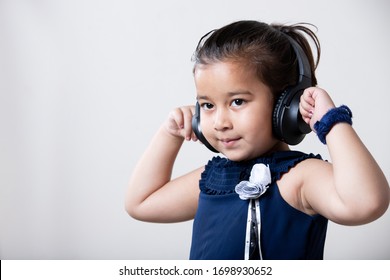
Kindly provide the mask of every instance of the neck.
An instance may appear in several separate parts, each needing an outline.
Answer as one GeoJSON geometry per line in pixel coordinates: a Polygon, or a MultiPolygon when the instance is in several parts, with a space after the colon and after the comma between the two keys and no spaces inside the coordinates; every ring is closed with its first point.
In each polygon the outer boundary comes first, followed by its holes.
{"type": "Polygon", "coordinates": [[[285,143],[281,141],[277,141],[276,144],[264,155],[268,155],[271,154],[275,152],[282,151],[289,151],[290,149],[288,145],[288,144],[285,143]]]}

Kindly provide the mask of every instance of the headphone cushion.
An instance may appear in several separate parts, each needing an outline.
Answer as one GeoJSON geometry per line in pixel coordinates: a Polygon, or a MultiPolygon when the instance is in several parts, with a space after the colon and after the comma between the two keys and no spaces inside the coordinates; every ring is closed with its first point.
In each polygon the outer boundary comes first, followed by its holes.
{"type": "Polygon", "coordinates": [[[282,93],[278,99],[274,108],[273,117],[273,130],[274,134],[277,138],[290,145],[295,145],[301,142],[307,133],[309,133],[311,130],[309,125],[303,121],[302,117],[299,111],[300,98],[304,90],[288,90],[282,93]]]}
{"type": "Polygon", "coordinates": [[[273,131],[276,137],[279,139],[283,140],[283,135],[282,130],[283,132],[282,123],[282,119],[284,107],[285,100],[288,93],[288,91],[284,91],[278,98],[276,102],[274,107],[272,121],[273,131]]]}
{"type": "Polygon", "coordinates": [[[207,140],[203,134],[201,130],[200,117],[200,106],[198,102],[196,102],[195,107],[195,112],[192,118],[192,129],[194,133],[200,142],[201,142],[210,150],[214,152],[218,153],[218,152],[207,140]]]}

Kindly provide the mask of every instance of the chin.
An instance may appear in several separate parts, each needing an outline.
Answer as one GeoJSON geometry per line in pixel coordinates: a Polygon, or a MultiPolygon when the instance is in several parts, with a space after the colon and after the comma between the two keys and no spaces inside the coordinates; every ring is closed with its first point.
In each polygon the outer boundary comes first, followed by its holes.
{"type": "Polygon", "coordinates": [[[255,157],[243,153],[237,152],[222,152],[223,155],[227,158],[232,161],[236,161],[236,162],[249,160],[255,157]]]}
{"type": "Polygon", "coordinates": [[[271,151],[282,150],[280,149],[269,149],[265,151],[261,150],[252,150],[246,151],[240,150],[222,151],[221,153],[227,158],[232,161],[236,161],[237,162],[242,161],[246,161],[254,159],[260,157],[264,156],[268,153],[273,152],[271,151]]]}

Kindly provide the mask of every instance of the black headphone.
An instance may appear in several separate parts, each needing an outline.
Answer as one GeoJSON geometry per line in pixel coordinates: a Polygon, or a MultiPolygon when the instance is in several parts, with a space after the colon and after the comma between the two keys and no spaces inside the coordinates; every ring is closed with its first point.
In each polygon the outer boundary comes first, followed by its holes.
{"type": "MultiPolygon", "coordinates": [[[[287,36],[295,52],[297,58],[299,75],[297,84],[289,87],[280,95],[275,105],[273,112],[273,118],[272,122],[273,128],[273,132],[277,138],[290,145],[295,145],[300,143],[303,139],[311,130],[310,126],[303,120],[299,110],[300,97],[305,89],[312,86],[311,75],[311,68],[308,60],[304,52],[299,44],[289,36],[287,36]]],[[[195,112],[192,119],[192,129],[199,140],[209,149],[214,152],[218,152],[206,139],[201,131],[200,118],[200,105],[196,101],[195,112]]]]}

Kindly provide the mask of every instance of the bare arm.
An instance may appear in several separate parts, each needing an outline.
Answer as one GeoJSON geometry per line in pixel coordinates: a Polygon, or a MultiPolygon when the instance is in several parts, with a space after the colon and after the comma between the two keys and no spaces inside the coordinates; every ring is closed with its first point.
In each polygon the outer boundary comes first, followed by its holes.
{"type": "Polygon", "coordinates": [[[133,217],[140,220],[154,222],[177,222],[192,219],[196,213],[199,191],[198,184],[203,167],[193,171],[176,179],[171,180],[172,171],[178,153],[183,143],[184,139],[191,140],[196,140],[192,133],[191,122],[193,106],[178,108],[171,112],[167,120],[161,127],[156,134],[135,168],[130,180],[126,197],[126,210],[133,217]]]}
{"type": "MultiPolygon", "coordinates": [[[[304,173],[307,180],[303,183],[303,196],[307,203],[317,212],[340,224],[352,225],[368,223],[383,215],[389,206],[390,194],[388,182],[377,163],[351,126],[345,123],[339,123],[332,128],[326,137],[327,145],[331,158],[332,164],[313,160],[304,173]]],[[[301,112],[304,119],[313,128],[315,122],[320,119],[329,109],[334,108],[333,102],[326,92],[318,88],[308,88],[301,99],[301,112]]]]}

